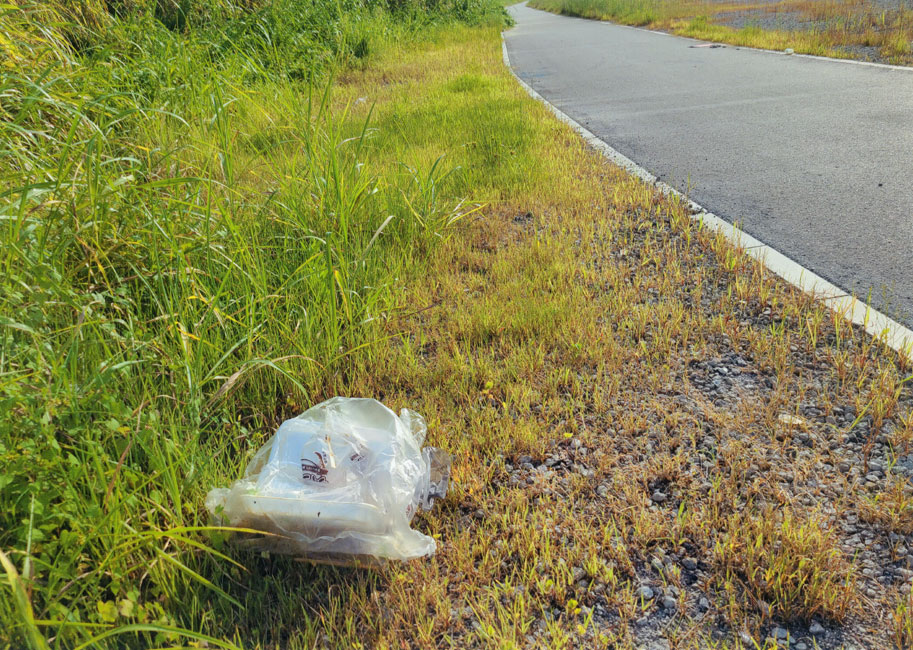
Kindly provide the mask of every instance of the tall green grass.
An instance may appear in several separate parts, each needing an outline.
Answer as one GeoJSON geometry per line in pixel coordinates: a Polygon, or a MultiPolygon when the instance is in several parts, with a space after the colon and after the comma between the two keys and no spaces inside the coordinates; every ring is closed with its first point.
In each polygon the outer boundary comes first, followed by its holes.
{"type": "Polygon", "coordinates": [[[209,590],[230,606],[241,604],[206,577],[205,562],[233,563],[216,549],[199,504],[201,468],[220,461],[222,476],[235,475],[239,460],[288,412],[302,409],[345,380],[352,359],[385,340],[384,315],[399,307],[397,286],[472,207],[440,190],[448,183],[446,163],[396,173],[365,154],[374,130],[369,119],[352,120],[332,101],[332,75],[392,47],[429,38],[453,23],[481,24],[503,20],[501,8],[483,1],[371,3],[288,0],[269,2],[63,1],[0,7],[0,367],[0,546],[7,585],[0,587],[0,647],[113,647],[206,643],[215,648],[241,643],[205,636],[206,629],[222,629],[187,589],[209,590]]]}

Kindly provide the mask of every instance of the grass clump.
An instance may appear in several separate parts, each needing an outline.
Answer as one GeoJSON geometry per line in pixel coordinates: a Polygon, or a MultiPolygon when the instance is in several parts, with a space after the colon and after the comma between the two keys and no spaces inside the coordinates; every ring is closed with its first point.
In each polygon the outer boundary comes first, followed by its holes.
{"type": "Polygon", "coordinates": [[[738,611],[747,605],[755,607],[766,617],[782,620],[823,618],[841,622],[859,606],[859,599],[855,587],[855,571],[838,546],[835,538],[819,518],[800,516],[786,512],[735,516],[729,520],[729,532],[715,544],[715,561],[720,564],[724,591],[729,593],[731,609],[738,611]]]}
{"type": "Polygon", "coordinates": [[[896,648],[903,648],[913,646],[913,595],[907,593],[906,595],[899,597],[892,617],[893,629],[892,639],[896,648]]]}
{"type": "Polygon", "coordinates": [[[866,520],[878,524],[895,533],[906,535],[913,533],[913,495],[910,487],[905,480],[893,476],[887,483],[884,489],[867,500],[861,506],[861,517],[866,520]]]}

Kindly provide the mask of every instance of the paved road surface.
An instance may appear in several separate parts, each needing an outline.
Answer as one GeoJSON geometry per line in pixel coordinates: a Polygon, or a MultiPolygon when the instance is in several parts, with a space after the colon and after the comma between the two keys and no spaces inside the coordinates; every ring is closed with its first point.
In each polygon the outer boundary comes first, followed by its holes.
{"type": "Polygon", "coordinates": [[[696,41],[599,22],[558,16],[517,5],[510,9],[518,25],[504,34],[514,71],[544,97],[616,149],[680,191],[689,188],[691,198],[726,220],[741,222],[744,230],[844,289],[863,298],[870,294],[873,305],[907,326],[913,325],[913,71],[879,68],[726,47],[698,49],[696,41]]]}

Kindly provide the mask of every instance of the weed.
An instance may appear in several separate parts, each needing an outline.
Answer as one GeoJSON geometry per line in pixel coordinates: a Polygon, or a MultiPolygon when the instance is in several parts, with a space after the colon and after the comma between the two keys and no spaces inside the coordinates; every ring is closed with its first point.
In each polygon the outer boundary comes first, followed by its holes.
{"type": "Polygon", "coordinates": [[[893,613],[893,640],[895,647],[900,648],[910,647],[913,643],[913,597],[909,592],[905,595],[901,596],[897,599],[897,604],[893,613]]]}
{"type": "Polygon", "coordinates": [[[816,517],[800,520],[787,510],[781,513],[766,513],[734,516],[729,520],[728,531],[715,545],[715,558],[722,570],[723,590],[728,592],[736,609],[745,604],[751,604],[768,616],[785,619],[823,617],[842,620],[858,606],[853,568],[844,558],[833,537],[816,517]],[[737,583],[745,591],[733,590],[737,583]]]}
{"type": "Polygon", "coordinates": [[[896,533],[907,535],[913,532],[913,495],[906,481],[895,478],[892,478],[881,492],[863,501],[860,508],[860,515],[865,521],[876,522],[887,529],[896,533]]]}

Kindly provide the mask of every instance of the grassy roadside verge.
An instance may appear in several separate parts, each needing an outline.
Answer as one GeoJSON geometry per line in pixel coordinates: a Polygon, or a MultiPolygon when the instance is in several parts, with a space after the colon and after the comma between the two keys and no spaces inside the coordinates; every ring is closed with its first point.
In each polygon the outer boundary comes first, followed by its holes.
{"type": "MultiPolygon", "coordinates": [[[[666,640],[674,647],[774,647],[777,635],[827,648],[852,643],[901,647],[909,640],[907,536],[911,487],[907,482],[909,437],[913,437],[909,367],[806,297],[767,277],[757,265],[694,225],[684,210],[585,151],[575,136],[520,94],[500,66],[498,42],[492,39],[484,48],[474,40],[423,58],[428,76],[389,91],[394,101],[377,105],[381,124],[388,109],[405,125],[440,114],[454,134],[447,107],[458,88],[469,103],[459,112],[475,123],[495,108],[495,122],[529,134],[506,150],[498,167],[524,164],[522,176],[497,179],[489,209],[445,245],[425,281],[414,285],[408,296],[422,310],[397,325],[406,331],[359,373],[358,392],[382,392],[391,403],[417,405],[434,422],[434,441],[451,449],[457,458],[455,494],[424,522],[444,543],[434,562],[394,570],[355,603],[377,627],[378,644],[452,645],[458,647],[639,647],[666,640]],[[511,123],[517,109],[525,121],[511,123]]],[[[470,148],[455,160],[473,166],[470,148]]]]}
{"type": "Polygon", "coordinates": [[[20,647],[23,640],[47,638],[53,647],[74,647],[124,624],[107,645],[174,643],[213,628],[209,617],[186,592],[209,589],[225,598],[219,637],[233,639],[231,610],[239,604],[208,578],[207,554],[230,563],[209,545],[199,492],[233,474],[282,417],[313,403],[315,394],[340,392],[355,359],[386,339],[381,327],[387,313],[402,311],[401,284],[422,270],[440,238],[473,209],[441,167],[421,156],[366,159],[370,125],[364,110],[351,120],[332,97],[332,74],[364,68],[396,51],[416,51],[465,25],[504,24],[500,6],[484,3],[330,3],[278,0],[268,3],[20,2],[0,6],[0,99],[0,239],[3,251],[0,299],[0,544],[16,599],[0,598],[0,647],[20,647]]]}
{"type": "MultiPolygon", "coordinates": [[[[596,157],[516,86],[501,64],[498,29],[450,28],[428,41],[382,53],[362,70],[342,74],[330,103],[339,139],[329,139],[331,151],[372,117],[358,160],[381,181],[360,240],[365,247],[388,214],[417,217],[407,231],[383,230],[381,265],[397,270],[390,298],[373,308],[372,345],[345,356],[297,390],[308,366],[282,366],[305,317],[288,320],[288,330],[254,374],[217,369],[201,395],[204,426],[186,415],[185,357],[209,371],[205,345],[174,330],[168,368],[148,379],[156,397],[171,386],[180,403],[145,419],[124,392],[126,431],[87,416],[82,434],[115,449],[68,480],[88,484],[63,525],[45,512],[23,512],[31,546],[4,541],[39,620],[72,621],[38,627],[60,647],[72,647],[85,631],[78,625],[151,624],[178,626],[244,647],[634,647],[667,638],[673,647],[751,647],[779,629],[809,640],[818,621],[824,648],[849,640],[876,646],[909,643],[910,494],[905,475],[913,432],[907,366],[823,308],[763,274],[758,266],[693,224],[685,211],[596,157]],[[416,524],[440,540],[440,552],[430,560],[373,572],[305,566],[286,559],[246,555],[186,527],[204,523],[202,494],[236,474],[278,420],[335,393],[376,396],[392,406],[415,408],[429,419],[431,441],[456,455],[454,492],[416,524]],[[236,566],[194,545],[214,544],[243,566],[236,566]],[[476,201],[485,209],[453,221],[476,201]],[[218,395],[217,427],[207,421],[218,395]]],[[[290,88],[265,106],[235,100],[230,142],[268,142],[233,158],[241,178],[283,178],[264,172],[307,150],[294,120],[303,97],[290,88]]],[[[61,434],[59,417],[51,412],[52,436],[67,453],[47,456],[55,472],[77,464],[80,438],[61,434]]],[[[274,327],[294,307],[291,297],[252,315],[274,327]]],[[[23,630],[11,600],[0,600],[5,630],[23,630]]],[[[266,270],[296,247],[264,245],[266,270]]],[[[109,646],[153,644],[129,630],[109,646]]],[[[180,306],[202,302],[192,276],[180,306]]],[[[176,245],[179,256],[201,238],[187,234],[176,245]]],[[[161,630],[158,645],[179,644],[181,636],[161,630]]],[[[265,227],[256,211],[245,215],[250,227],[265,227]]],[[[243,284],[230,292],[243,299],[250,290],[243,284]]]]}
{"type": "Polygon", "coordinates": [[[662,2],[651,0],[531,0],[529,6],[561,14],[647,27],[697,39],[763,49],[778,50],[792,49],[798,53],[839,58],[863,59],[903,65],[913,64],[913,13],[903,3],[887,8],[882,4],[868,2],[820,3],[803,0],[784,0],[777,2],[732,2],[696,0],[678,0],[674,2],[662,2]]]}

